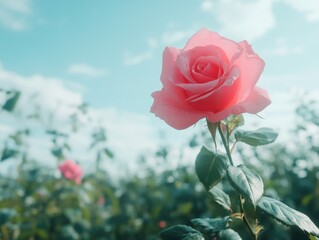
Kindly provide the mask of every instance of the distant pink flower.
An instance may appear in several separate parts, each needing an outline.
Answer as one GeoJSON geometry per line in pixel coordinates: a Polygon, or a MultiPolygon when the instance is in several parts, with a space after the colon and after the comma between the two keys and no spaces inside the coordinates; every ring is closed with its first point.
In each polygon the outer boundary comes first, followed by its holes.
{"type": "Polygon", "coordinates": [[[163,221],[163,220],[158,223],[159,228],[165,228],[167,225],[166,221],[163,221]]]}
{"type": "Polygon", "coordinates": [[[103,206],[105,203],[105,198],[104,197],[100,197],[97,202],[99,204],[97,205],[103,206]]]}
{"type": "Polygon", "coordinates": [[[79,165],[73,161],[71,160],[67,160],[62,163],[58,167],[60,171],[66,179],[70,179],[75,181],[75,183],[79,184],[81,183],[81,179],[83,175],[83,171],[79,165]]]}
{"type": "Polygon", "coordinates": [[[203,28],[191,38],[183,49],[168,47],[164,50],[162,67],[161,80],[163,86],[161,90],[153,93],[154,102],[151,108],[151,112],[168,123],[171,127],[178,129],[184,129],[194,124],[200,119],[205,118],[211,122],[218,122],[226,118],[231,114],[252,113],[258,113],[271,103],[268,93],[264,90],[255,86],[264,68],[264,62],[253,50],[246,40],[238,43],[223,37],[216,33],[203,28]]]}

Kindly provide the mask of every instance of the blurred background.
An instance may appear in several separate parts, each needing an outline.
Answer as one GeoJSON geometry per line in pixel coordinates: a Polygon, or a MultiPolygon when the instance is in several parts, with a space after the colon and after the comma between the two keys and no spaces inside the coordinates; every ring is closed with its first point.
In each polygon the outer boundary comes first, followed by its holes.
{"type": "MultiPolygon", "coordinates": [[[[189,129],[178,132],[149,112],[152,102],[151,93],[161,88],[160,80],[162,53],[166,45],[182,48],[190,37],[204,26],[236,41],[247,40],[265,61],[266,66],[258,85],[269,92],[273,103],[257,116],[244,115],[247,129],[263,126],[275,128],[279,133],[278,142],[265,147],[254,149],[238,145],[235,162],[248,164],[263,176],[268,195],[280,199],[288,205],[308,214],[315,223],[319,225],[319,157],[318,101],[319,77],[319,2],[315,0],[192,0],[132,1],[72,0],[68,1],[22,0],[0,0],[0,174],[0,239],[158,239],[158,233],[162,228],[177,224],[189,224],[190,219],[197,217],[218,217],[226,214],[214,205],[198,182],[193,166],[195,157],[203,143],[211,145],[203,120],[189,129]],[[56,166],[68,158],[78,163],[85,173],[80,185],[64,178],[56,166]]],[[[262,239],[308,239],[303,234],[265,220],[262,239]]]]}

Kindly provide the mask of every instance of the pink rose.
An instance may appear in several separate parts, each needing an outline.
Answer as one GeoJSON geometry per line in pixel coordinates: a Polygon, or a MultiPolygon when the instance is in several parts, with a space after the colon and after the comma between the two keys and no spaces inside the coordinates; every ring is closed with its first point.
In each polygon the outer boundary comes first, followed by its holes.
{"type": "Polygon", "coordinates": [[[75,181],[75,183],[80,184],[83,173],[83,171],[79,165],[71,160],[67,160],[58,166],[58,167],[60,171],[66,179],[70,179],[75,181]]]}
{"type": "Polygon", "coordinates": [[[264,62],[253,50],[246,40],[238,43],[234,42],[206,29],[202,29],[191,38],[183,49],[179,49],[172,47],[168,47],[164,50],[163,57],[163,64],[161,76],[161,81],[163,85],[162,90],[153,93],[154,102],[151,108],[152,112],[165,121],[171,126],[177,129],[183,129],[195,124],[199,119],[206,118],[211,122],[217,122],[227,118],[230,114],[252,113],[256,113],[262,110],[271,103],[268,93],[264,90],[255,86],[264,68],[264,62]]]}

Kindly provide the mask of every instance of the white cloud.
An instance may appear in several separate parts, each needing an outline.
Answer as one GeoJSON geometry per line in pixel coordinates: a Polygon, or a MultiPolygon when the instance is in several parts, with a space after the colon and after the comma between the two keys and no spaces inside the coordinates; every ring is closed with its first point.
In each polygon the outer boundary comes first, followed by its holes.
{"type": "Polygon", "coordinates": [[[252,129],[260,127],[270,127],[279,131],[279,139],[284,140],[287,136],[290,130],[294,127],[293,124],[294,110],[297,105],[297,102],[292,102],[293,96],[293,90],[288,90],[285,92],[279,91],[275,91],[269,92],[272,102],[268,107],[258,114],[261,118],[254,115],[245,114],[245,122],[246,128],[252,129]]]}
{"type": "Polygon", "coordinates": [[[31,7],[31,0],[0,0],[0,24],[7,28],[17,31],[20,31],[25,29],[29,26],[28,25],[27,21],[32,12],[31,7]]]}
{"type": "Polygon", "coordinates": [[[285,45],[279,45],[273,50],[274,51],[269,53],[272,54],[275,56],[286,56],[292,54],[300,54],[304,52],[304,47],[302,46],[297,46],[290,48],[285,45]]]}
{"type": "Polygon", "coordinates": [[[265,54],[266,57],[266,55],[271,56],[277,56],[282,57],[293,54],[294,55],[302,54],[304,51],[304,47],[303,45],[289,46],[289,44],[285,38],[279,38],[276,43],[276,44],[271,50],[267,50],[265,54]]]}
{"type": "MultiPolygon", "coordinates": [[[[79,105],[82,101],[82,97],[80,93],[76,92],[71,89],[66,87],[62,80],[56,78],[46,77],[39,75],[34,75],[26,77],[7,70],[0,66],[0,79],[3,88],[16,89],[21,91],[25,94],[22,95],[18,105],[19,109],[23,109],[31,102],[33,98],[40,103],[45,108],[47,112],[51,111],[55,112],[56,117],[60,119],[60,117],[70,113],[70,106],[79,105]],[[60,103],[66,103],[60,106],[59,105],[60,103]],[[59,111],[56,110],[59,108],[59,111]]],[[[30,106],[27,108],[30,109],[30,106]]]]}
{"type": "Polygon", "coordinates": [[[209,12],[213,10],[213,8],[214,4],[213,4],[212,0],[205,0],[201,3],[200,8],[201,10],[205,12],[209,12]]]}
{"type": "Polygon", "coordinates": [[[275,76],[269,76],[265,75],[261,78],[263,78],[261,82],[263,85],[262,87],[266,88],[270,91],[277,92],[286,92],[290,90],[294,90],[297,89],[312,92],[316,91],[316,89],[319,89],[319,73],[318,69],[314,69],[312,70],[306,69],[308,70],[301,71],[297,73],[293,72],[284,74],[279,74],[275,76]]]}
{"type": "Polygon", "coordinates": [[[297,11],[304,13],[308,21],[319,21],[319,1],[317,0],[282,0],[283,2],[287,4],[293,8],[297,11]]]}
{"type": "Polygon", "coordinates": [[[147,43],[150,49],[151,48],[152,49],[157,47],[158,45],[158,40],[156,38],[152,37],[151,37],[147,39],[147,43]]]}
{"type": "Polygon", "coordinates": [[[193,29],[189,30],[185,30],[173,31],[167,31],[162,34],[162,42],[166,45],[170,45],[179,42],[188,38],[194,33],[193,29]]]}
{"type": "Polygon", "coordinates": [[[3,9],[17,13],[26,14],[30,14],[31,12],[30,4],[30,0],[0,0],[0,5],[1,9],[3,9]]]}
{"type": "Polygon", "coordinates": [[[151,51],[147,51],[136,55],[131,54],[133,53],[127,52],[124,55],[124,57],[123,64],[127,66],[136,65],[140,64],[141,63],[146,61],[147,60],[151,59],[153,54],[152,53],[151,51]]]}
{"type": "Polygon", "coordinates": [[[109,142],[110,146],[114,149],[117,156],[122,162],[127,162],[127,164],[134,164],[135,158],[144,150],[156,149],[156,130],[153,126],[152,121],[153,116],[150,114],[140,114],[123,111],[113,108],[108,108],[106,109],[92,109],[92,115],[94,119],[98,119],[104,124],[107,129],[110,141],[109,142]]]}
{"type": "Polygon", "coordinates": [[[0,122],[0,132],[2,133],[0,137],[1,141],[3,140],[4,135],[6,135],[12,132],[13,131],[13,127],[9,126],[5,124],[1,124],[0,122]]]}
{"type": "Polygon", "coordinates": [[[261,37],[274,27],[275,23],[275,18],[272,10],[273,0],[240,1],[224,0],[213,1],[211,0],[206,0],[202,2],[201,9],[212,14],[221,25],[221,32],[226,35],[239,39],[237,40],[247,39],[251,41],[261,37]]]}
{"type": "Polygon", "coordinates": [[[184,40],[191,36],[194,32],[193,29],[185,30],[176,30],[170,29],[166,31],[158,38],[152,37],[147,38],[146,41],[148,47],[145,51],[138,54],[132,54],[132,53],[128,51],[124,53],[123,64],[123,65],[128,66],[133,66],[138,65],[151,59],[152,59],[154,52],[159,46],[163,44],[166,45],[170,45],[178,43],[181,43],[183,39],[184,40]]]}
{"type": "Polygon", "coordinates": [[[105,70],[94,67],[87,64],[81,63],[76,63],[70,65],[67,70],[70,74],[81,75],[91,77],[99,77],[104,76],[108,73],[105,70]]]}
{"type": "Polygon", "coordinates": [[[279,3],[284,3],[291,7],[297,11],[303,13],[308,21],[312,22],[315,21],[319,21],[319,0],[264,0],[248,1],[240,0],[236,1],[228,0],[203,0],[200,5],[200,9],[204,12],[211,14],[221,25],[221,29],[220,31],[226,35],[236,38],[239,40],[243,39],[254,40],[263,36],[275,26],[275,18],[273,10],[274,4],[279,3]]]}

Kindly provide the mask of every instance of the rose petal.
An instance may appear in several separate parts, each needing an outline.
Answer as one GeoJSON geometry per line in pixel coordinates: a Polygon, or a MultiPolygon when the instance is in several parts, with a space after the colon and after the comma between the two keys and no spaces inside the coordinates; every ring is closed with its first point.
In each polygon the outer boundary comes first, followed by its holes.
{"type": "Polygon", "coordinates": [[[213,45],[217,46],[224,51],[229,60],[230,60],[235,53],[239,51],[240,51],[240,46],[235,42],[229,39],[224,38],[217,33],[204,28],[205,29],[202,29],[192,37],[190,39],[187,43],[183,51],[186,51],[196,47],[202,46],[213,45]]]}
{"type": "Polygon", "coordinates": [[[199,57],[195,62],[190,70],[193,77],[199,83],[205,83],[211,81],[213,81],[221,77],[227,67],[226,63],[225,63],[219,58],[215,56],[202,56],[204,57],[199,57]],[[198,68],[202,67],[202,69],[198,68]]]}
{"type": "MultiPolygon", "coordinates": [[[[216,95],[215,101],[212,99],[209,100],[210,104],[214,105],[218,105],[217,102],[221,102],[222,101],[217,99],[223,99],[224,104],[226,102],[231,102],[230,100],[234,99],[235,98],[235,94],[232,94],[234,90],[238,91],[239,84],[239,80],[235,85],[235,81],[239,78],[240,74],[240,70],[238,67],[234,66],[230,71],[225,77],[227,77],[225,79],[221,79],[217,87],[220,86],[220,88],[209,89],[208,88],[206,92],[203,92],[199,94],[194,95],[187,99],[187,101],[194,102],[196,102],[200,100],[206,99],[212,95],[216,95]]],[[[218,106],[221,107],[223,106],[218,106]]]]}
{"type": "Polygon", "coordinates": [[[213,113],[208,113],[207,119],[211,122],[217,122],[222,120],[232,114],[250,113],[253,114],[257,113],[261,111],[271,103],[270,97],[269,96],[267,92],[263,89],[256,87],[255,87],[247,99],[241,103],[236,105],[234,105],[220,112],[215,114],[213,113]]]}
{"type": "Polygon", "coordinates": [[[223,80],[221,79],[217,79],[217,80],[205,83],[199,84],[181,84],[177,84],[175,85],[185,90],[190,93],[195,94],[202,94],[207,92],[208,91],[212,90],[218,85],[220,80],[223,80]]]}
{"type": "Polygon", "coordinates": [[[74,176],[73,171],[72,173],[70,169],[65,169],[63,172],[64,177],[68,179],[70,179],[74,178],[74,176]]]}
{"type": "Polygon", "coordinates": [[[258,87],[255,87],[251,92],[249,96],[242,102],[233,107],[232,113],[235,114],[245,113],[244,112],[255,114],[261,111],[271,103],[271,101],[269,95],[266,90],[262,89],[258,87]]]}
{"type": "Polygon", "coordinates": [[[199,120],[204,117],[205,117],[204,113],[194,112],[189,106],[184,103],[176,101],[176,97],[172,99],[162,88],[162,91],[155,92],[151,95],[154,99],[154,102],[151,108],[151,112],[152,112],[158,117],[165,121],[169,125],[174,128],[179,130],[184,129],[194,124],[199,120]]]}
{"type": "Polygon", "coordinates": [[[206,46],[202,46],[196,47],[187,51],[182,50],[181,52],[178,56],[176,62],[178,68],[183,76],[187,79],[186,83],[200,83],[201,81],[196,78],[196,77],[192,75],[192,69],[194,65],[199,58],[208,57],[214,57],[219,60],[219,62],[223,63],[223,67],[227,66],[229,62],[228,58],[222,49],[216,46],[212,45],[208,45],[206,46]]]}
{"type": "Polygon", "coordinates": [[[213,122],[218,122],[225,119],[230,115],[232,114],[231,111],[231,109],[225,109],[225,110],[218,113],[214,113],[210,112],[207,113],[207,117],[206,117],[210,122],[215,123],[213,122]]]}
{"type": "Polygon", "coordinates": [[[245,40],[244,41],[237,43],[242,47],[243,47],[246,52],[247,55],[251,55],[253,57],[259,57],[253,50],[251,45],[245,40]]]}
{"type": "Polygon", "coordinates": [[[164,87],[166,87],[166,84],[175,83],[182,83],[186,82],[184,77],[179,70],[176,63],[177,57],[180,53],[180,50],[172,47],[166,47],[163,53],[162,62],[162,70],[160,79],[164,87]]]}
{"type": "Polygon", "coordinates": [[[202,111],[208,111],[213,113],[217,113],[221,111],[223,111],[223,109],[227,109],[228,106],[233,104],[237,98],[238,91],[240,87],[240,83],[239,79],[233,79],[232,84],[223,85],[219,88],[210,92],[203,94],[205,95],[200,95],[195,98],[188,98],[189,103],[194,109],[202,111]]]}
{"type": "Polygon", "coordinates": [[[262,72],[265,64],[263,60],[256,55],[253,51],[250,45],[245,41],[244,41],[239,44],[244,48],[244,49],[243,53],[239,56],[239,58],[234,61],[234,65],[236,65],[240,68],[241,72],[241,89],[238,96],[238,102],[240,102],[246,99],[251,92],[254,87],[259,79],[262,72]]]}
{"type": "Polygon", "coordinates": [[[180,52],[180,50],[172,47],[166,47],[163,53],[163,64],[162,62],[163,68],[162,66],[161,80],[163,87],[169,95],[174,96],[179,99],[185,99],[185,94],[182,89],[179,88],[175,86],[176,82],[181,82],[181,83],[185,82],[184,76],[180,73],[178,67],[177,69],[176,61],[177,57],[180,52]]]}

